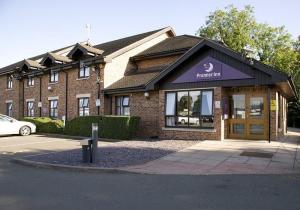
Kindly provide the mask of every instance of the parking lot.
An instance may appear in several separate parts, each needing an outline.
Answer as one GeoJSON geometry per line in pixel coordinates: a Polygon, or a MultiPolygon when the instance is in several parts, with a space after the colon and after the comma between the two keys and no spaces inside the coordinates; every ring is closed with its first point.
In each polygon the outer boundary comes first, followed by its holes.
{"type": "Polygon", "coordinates": [[[60,138],[52,136],[38,135],[32,135],[30,136],[6,136],[0,137],[0,154],[6,156],[21,157],[27,155],[32,155],[46,153],[57,152],[80,147],[78,141],[74,140],[75,139],[60,138]]]}

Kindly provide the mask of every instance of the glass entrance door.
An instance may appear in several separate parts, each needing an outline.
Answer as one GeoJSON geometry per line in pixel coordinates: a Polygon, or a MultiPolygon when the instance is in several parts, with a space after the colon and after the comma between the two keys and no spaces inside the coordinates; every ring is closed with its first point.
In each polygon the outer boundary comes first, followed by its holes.
{"type": "Polygon", "coordinates": [[[245,139],[268,139],[268,133],[269,131],[268,122],[266,94],[262,93],[250,92],[246,92],[244,93],[232,94],[230,98],[230,112],[228,122],[228,138],[245,139]]]}

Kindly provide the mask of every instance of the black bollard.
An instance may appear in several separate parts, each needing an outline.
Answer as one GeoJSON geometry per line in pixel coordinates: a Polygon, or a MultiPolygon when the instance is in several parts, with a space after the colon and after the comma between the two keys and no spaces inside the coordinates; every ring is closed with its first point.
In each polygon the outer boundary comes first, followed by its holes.
{"type": "Polygon", "coordinates": [[[97,157],[98,140],[98,123],[92,123],[92,149],[91,153],[92,153],[91,163],[96,163],[97,157]]]}

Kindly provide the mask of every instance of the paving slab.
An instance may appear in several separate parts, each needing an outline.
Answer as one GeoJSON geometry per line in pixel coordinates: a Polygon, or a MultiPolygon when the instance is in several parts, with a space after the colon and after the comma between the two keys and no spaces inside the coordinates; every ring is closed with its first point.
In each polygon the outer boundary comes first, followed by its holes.
{"type": "Polygon", "coordinates": [[[146,173],[179,174],[275,174],[296,173],[300,173],[300,151],[299,147],[300,137],[300,130],[290,132],[283,138],[276,142],[259,141],[237,140],[211,141],[209,140],[198,143],[187,148],[154,161],[138,168],[132,168],[133,170],[146,171],[146,173]],[[240,154],[245,151],[273,153],[273,158],[264,158],[251,156],[241,156],[240,154]]]}

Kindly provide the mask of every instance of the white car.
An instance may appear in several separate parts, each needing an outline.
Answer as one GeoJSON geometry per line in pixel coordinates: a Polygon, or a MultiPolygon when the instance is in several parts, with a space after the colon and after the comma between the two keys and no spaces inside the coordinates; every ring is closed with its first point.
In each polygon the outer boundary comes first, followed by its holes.
{"type": "Polygon", "coordinates": [[[32,123],[24,121],[19,121],[15,119],[5,115],[0,114],[0,135],[4,135],[19,134],[23,136],[26,136],[36,132],[36,125],[35,125],[32,123]]]}

